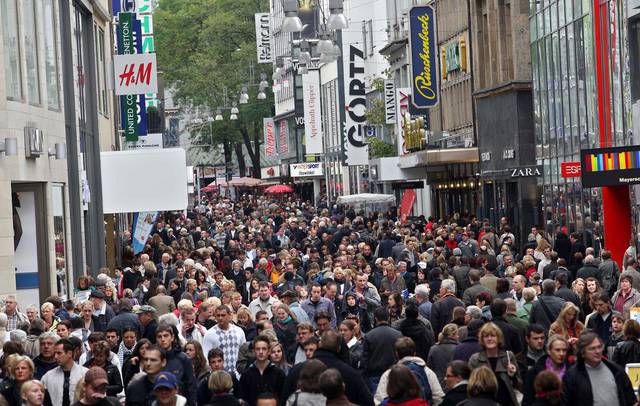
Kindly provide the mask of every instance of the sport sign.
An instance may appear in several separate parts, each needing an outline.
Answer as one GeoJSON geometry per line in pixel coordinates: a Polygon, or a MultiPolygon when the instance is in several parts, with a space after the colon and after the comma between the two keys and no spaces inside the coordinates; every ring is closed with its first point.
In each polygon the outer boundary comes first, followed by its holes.
{"type": "Polygon", "coordinates": [[[157,63],[155,54],[134,54],[130,55],[114,55],[114,71],[115,89],[116,95],[133,95],[149,93],[157,93],[157,63]]]}

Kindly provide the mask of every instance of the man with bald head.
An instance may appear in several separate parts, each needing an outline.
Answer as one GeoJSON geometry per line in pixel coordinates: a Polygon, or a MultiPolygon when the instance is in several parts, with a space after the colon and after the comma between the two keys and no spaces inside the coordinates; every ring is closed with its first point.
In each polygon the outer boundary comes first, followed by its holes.
{"type": "Polygon", "coordinates": [[[525,287],[527,282],[526,278],[522,275],[514,275],[512,283],[512,290],[509,292],[515,301],[518,310],[527,302],[523,297],[522,292],[525,287]]]}

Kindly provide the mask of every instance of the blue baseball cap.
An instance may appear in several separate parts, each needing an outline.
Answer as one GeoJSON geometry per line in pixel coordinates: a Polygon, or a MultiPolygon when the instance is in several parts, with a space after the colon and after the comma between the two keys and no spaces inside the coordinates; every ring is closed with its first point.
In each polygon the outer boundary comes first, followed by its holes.
{"type": "Polygon", "coordinates": [[[173,373],[169,372],[165,372],[163,371],[158,374],[155,380],[153,390],[157,390],[158,388],[162,388],[177,389],[178,385],[177,378],[173,373]]]}

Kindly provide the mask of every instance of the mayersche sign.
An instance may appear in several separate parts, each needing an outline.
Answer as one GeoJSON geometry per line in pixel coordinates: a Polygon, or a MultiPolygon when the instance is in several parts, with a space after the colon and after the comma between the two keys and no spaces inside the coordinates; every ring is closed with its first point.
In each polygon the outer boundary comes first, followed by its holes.
{"type": "Polygon", "coordinates": [[[412,102],[416,108],[430,108],[436,106],[439,101],[438,76],[438,57],[436,33],[435,16],[434,9],[430,6],[413,6],[409,12],[410,32],[409,40],[411,61],[412,102]]]}
{"type": "Polygon", "coordinates": [[[587,188],[596,187],[640,184],[640,146],[627,146],[623,147],[592,149],[587,149],[581,150],[581,176],[582,186],[587,188]]]}

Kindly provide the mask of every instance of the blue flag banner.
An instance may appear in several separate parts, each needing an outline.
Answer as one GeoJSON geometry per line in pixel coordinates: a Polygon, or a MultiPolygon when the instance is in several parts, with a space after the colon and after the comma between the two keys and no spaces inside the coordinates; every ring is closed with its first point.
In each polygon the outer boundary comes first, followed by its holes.
{"type": "Polygon", "coordinates": [[[149,237],[153,229],[158,213],[159,212],[139,212],[134,214],[133,228],[132,243],[135,255],[142,252],[149,237]]]}
{"type": "Polygon", "coordinates": [[[429,6],[413,6],[409,12],[410,32],[409,40],[411,61],[412,104],[417,108],[431,108],[437,105],[439,101],[438,76],[438,53],[437,46],[435,13],[433,7],[429,6]]]}

